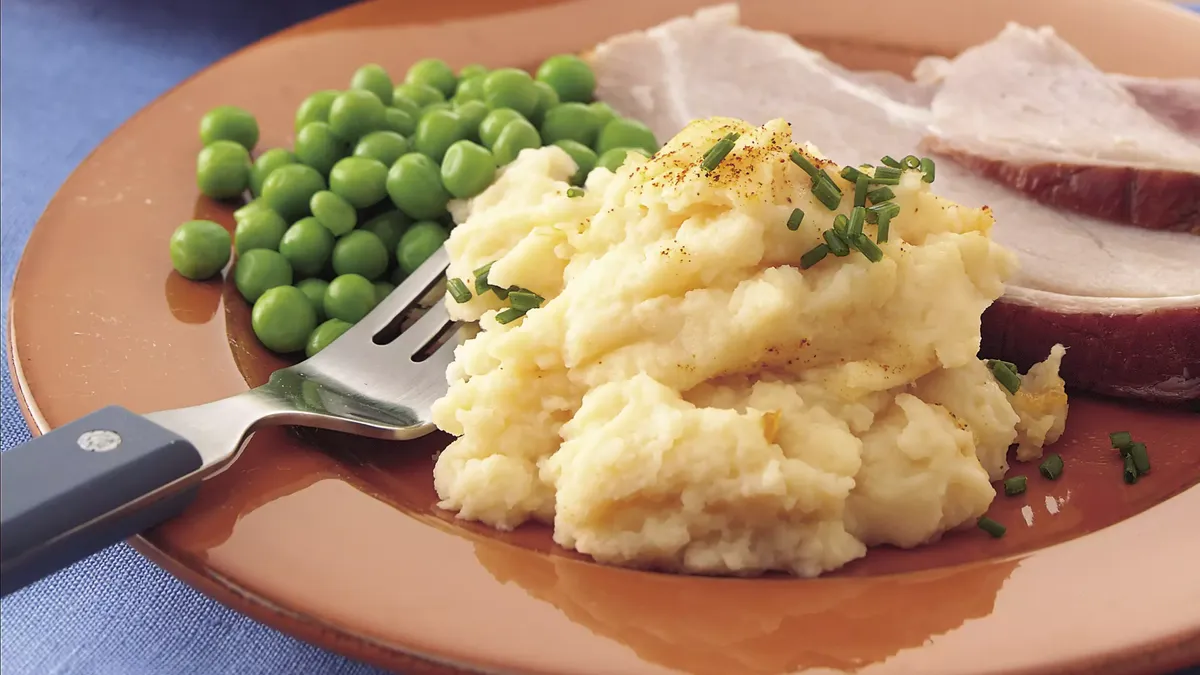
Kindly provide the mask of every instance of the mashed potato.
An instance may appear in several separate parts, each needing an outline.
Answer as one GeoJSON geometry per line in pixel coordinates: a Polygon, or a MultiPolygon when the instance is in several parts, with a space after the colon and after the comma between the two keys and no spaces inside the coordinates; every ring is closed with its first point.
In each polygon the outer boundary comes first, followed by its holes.
{"type": "MultiPolygon", "coordinates": [[[[1016,396],[1008,395],[977,356],[981,315],[1016,267],[1015,256],[990,240],[991,214],[944,201],[910,171],[894,189],[900,210],[876,264],[856,252],[800,270],[799,257],[822,241],[835,216],[811,196],[809,177],[787,158],[793,147],[790,129],[781,119],[757,128],[732,119],[709,119],[692,124],[650,159],[632,155],[616,174],[600,168],[589,175],[584,196],[566,196],[575,164],[557,147],[525,151],[486,192],[455,209],[461,224],[449,238],[450,274],[474,286],[474,271],[490,262],[489,284],[532,290],[547,301],[517,321],[500,325],[495,316],[509,304],[491,291],[462,304],[447,299],[453,317],[480,323],[480,333],[458,347],[447,395],[434,406],[434,422],[457,438],[438,458],[434,476],[441,507],[505,530],[532,519],[553,523],[556,542],[608,563],[712,574],[751,574],[774,569],[812,577],[862,556],[871,545],[918,546],[981,516],[995,496],[991,482],[1005,475],[1007,448],[1020,442],[1022,459],[1036,456],[1062,432],[1068,404],[1057,371],[1062,348],[1030,373],[1016,396]],[[742,134],[730,156],[711,174],[700,170],[701,155],[729,130],[742,134]],[[797,232],[785,226],[796,207],[807,213],[797,232]]],[[[854,186],[836,177],[845,194],[840,211],[848,213],[854,186]]]]}

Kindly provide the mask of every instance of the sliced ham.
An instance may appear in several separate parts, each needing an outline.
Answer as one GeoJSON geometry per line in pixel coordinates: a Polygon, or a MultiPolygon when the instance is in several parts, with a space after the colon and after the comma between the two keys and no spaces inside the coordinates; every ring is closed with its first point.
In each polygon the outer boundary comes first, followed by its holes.
{"type": "MultiPolygon", "coordinates": [[[[1042,359],[1056,341],[1069,347],[1062,374],[1073,386],[1122,396],[1167,401],[1200,399],[1200,237],[1184,233],[1133,228],[1050,207],[947,161],[940,164],[934,190],[959,203],[991,206],[997,221],[992,235],[1020,255],[1021,271],[983,320],[987,355],[1027,365],[1042,359]]],[[[721,6],[678,18],[651,29],[619,36],[597,47],[591,58],[598,77],[598,96],[625,115],[645,121],[660,138],[670,138],[692,119],[717,115],[736,117],[760,124],[778,116],[790,120],[797,141],[811,141],[833,160],[853,164],[917,152],[934,118],[916,91],[874,74],[851,73],[784,35],[738,26],[735,6],[721,6]]]]}
{"type": "MultiPolygon", "coordinates": [[[[1175,78],[1171,79],[1140,77],[1119,74],[1106,74],[1110,79],[1131,94],[1138,105],[1162,124],[1175,130],[1193,142],[1200,144],[1200,78],[1175,78]]],[[[913,79],[902,94],[914,101],[923,101],[925,106],[930,103],[952,65],[953,60],[940,56],[930,56],[920,60],[912,73],[913,79]]]]}
{"type": "MultiPolygon", "coordinates": [[[[1174,127],[1166,125],[1139,105],[1137,97],[1117,80],[1099,70],[1051,30],[1009,25],[997,38],[964,51],[944,68],[939,88],[931,103],[933,122],[924,149],[950,157],[982,175],[1009,186],[1047,204],[1139,227],[1200,233],[1200,145],[1174,127]]],[[[1165,89],[1141,86],[1143,100],[1163,94],[1165,89]]],[[[1171,102],[1155,100],[1170,110],[1171,102]]]]}

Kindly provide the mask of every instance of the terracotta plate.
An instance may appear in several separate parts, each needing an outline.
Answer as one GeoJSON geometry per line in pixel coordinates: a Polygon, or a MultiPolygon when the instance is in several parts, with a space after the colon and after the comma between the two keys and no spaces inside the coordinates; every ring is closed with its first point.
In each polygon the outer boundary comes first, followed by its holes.
{"type": "MultiPolygon", "coordinates": [[[[977,530],[950,535],[940,544],[913,551],[880,550],[827,578],[735,580],[677,577],[602,567],[553,547],[547,529],[529,526],[507,536],[461,523],[434,508],[430,458],[444,436],[407,444],[368,444],[341,437],[300,437],[284,430],[258,434],[234,467],[208,484],[187,514],[136,541],[141,551],[192,585],[247,614],[321,645],[408,673],[449,672],[455,668],[542,673],[753,673],[860,671],[871,673],[1116,673],[1164,670],[1200,660],[1200,446],[1200,416],[1078,398],[1073,401],[1068,432],[1057,448],[1069,462],[1061,481],[1032,480],[1026,496],[997,500],[993,516],[1009,525],[1009,536],[996,541],[977,530]],[[1139,484],[1126,486],[1104,433],[1120,427],[1151,444],[1156,470],[1139,484]]],[[[165,246],[174,225],[194,216],[232,223],[229,209],[198,197],[193,181],[197,118],[212,105],[231,103],[251,109],[263,123],[263,147],[291,143],[292,110],[309,91],[344,86],[354,67],[375,60],[397,74],[422,55],[441,55],[453,64],[534,65],[550,53],[585,50],[610,35],[661,21],[702,4],[699,0],[584,0],[554,4],[527,0],[460,0],[434,3],[369,2],[300,25],[219,63],[157,100],[114,133],[67,181],[32,234],[13,287],[9,354],[29,421],[41,432],[113,402],[141,412],[209,401],[261,382],[280,362],[260,349],[249,330],[247,306],[222,283],[193,284],[172,273],[165,246]]],[[[990,1],[916,0],[889,5],[859,0],[803,5],[781,1],[745,4],[746,23],[792,33],[850,66],[907,69],[925,53],[949,54],[996,34],[1006,18],[1053,26],[1103,68],[1141,75],[1200,76],[1200,21],[1164,4],[1130,0],[990,1]]]]}

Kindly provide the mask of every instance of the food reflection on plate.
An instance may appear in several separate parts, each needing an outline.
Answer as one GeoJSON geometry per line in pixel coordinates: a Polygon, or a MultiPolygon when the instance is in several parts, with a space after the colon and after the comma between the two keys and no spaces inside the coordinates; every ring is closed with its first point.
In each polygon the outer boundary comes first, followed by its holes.
{"type": "Polygon", "coordinates": [[[814,583],[797,583],[779,579],[745,580],[705,580],[706,587],[696,587],[696,581],[620,569],[598,570],[587,563],[559,556],[544,556],[496,541],[478,541],[475,545],[476,558],[501,583],[514,583],[536,598],[556,606],[573,622],[630,647],[643,659],[694,675],[764,675],[827,668],[843,672],[858,670],[957,629],[966,621],[990,615],[1001,587],[1020,563],[1019,559],[868,579],[827,579],[814,583]],[[937,612],[921,610],[936,605],[937,612]]]}

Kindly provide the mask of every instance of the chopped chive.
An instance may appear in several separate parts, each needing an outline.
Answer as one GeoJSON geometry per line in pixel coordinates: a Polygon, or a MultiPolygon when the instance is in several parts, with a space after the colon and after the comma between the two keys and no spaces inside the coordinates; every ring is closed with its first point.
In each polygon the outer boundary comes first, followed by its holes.
{"type": "Polygon", "coordinates": [[[935,176],[935,162],[930,158],[922,158],[920,161],[920,167],[923,174],[922,179],[925,183],[930,183],[934,182],[935,176]]]}
{"type": "Polygon", "coordinates": [[[1027,485],[1027,477],[1023,476],[1014,476],[1003,481],[1004,493],[1008,496],[1015,496],[1025,492],[1027,485]]]}
{"type": "Polygon", "coordinates": [[[808,174],[815,179],[818,175],[819,169],[800,152],[797,150],[792,150],[790,154],[791,161],[800,167],[808,174]]]}
{"type": "Polygon", "coordinates": [[[855,183],[862,177],[870,178],[865,174],[857,169],[846,165],[839,173],[847,182],[855,183]]]}
{"type": "Polygon", "coordinates": [[[848,231],[851,238],[852,238],[862,233],[866,215],[866,209],[861,206],[855,206],[851,211],[849,219],[848,231]]]}
{"type": "Polygon", "coordinates": [[[1150,472],[1150,463],[1146,447],[1144,443],[1136,442],[1131,445],[1129,452],[1129,456],[1133,461],[1139,475],[1143,475],[1150,472]]]}
{"type": "Polygon", "coordinates": [[[1014,363],[1001,360],[991,359],[987,361],[989,368],[993,367],[997,364],[1001,365],[1007,368],[1013,372],[1019,374],[1019,371],[1017,367],[1014,363]]]}
{"type": "Polygon", "coordinates": [[[877,205],[895,198],[894,192],[887,186],[883,186],[867,192],[866,198],[874,205],[877,205]]]}
{"type": "Polygon", "coordinates": [[[1134,441],[1130,432],[1126,431],[1119,432],[1113,432],[1109,434],[1111,444],[1114,449],[1127,449],[1131,447],[1134,441]]]}
{"type": "Polygon", "coordinates": [[[899,183],[902,172],[901,169],[884,166],[879,166],[875,168],[874,174],[871,179],[871,183],[876,184],[880,184],[895,185],[899,183]]]}
{"type": "Polygon", "coordinates": [[[853,246],[862,253],[869,260],[874,263],[882,260],[883,254],[882,250],[864,234],[860,232],[852,236],[850,240],[853,246]]]}
{"type": "Polygon", "coordinates": [[[510,290],[503,288],[494,286],[490,286],[490,290],[501,300],[507,300],[510,290]]]}
{"type": "Polygon", "coordinates": [[[1050,480],[1056,480],[1062,473],[1064,465],[1061,456],[1056,453],[1052,453],[1045,458],[1039,466],[1039,471],[1041,475],[1050,480]]]}
{"type": "Polygon", "coordinates": [[[999,523],[985,516],[978,518],[977,526],[989,534],[994,538],[1002,538],[1006,532],[1006,527],[999,523]]]}
{"type": "Polygon", "coordinates": [[[907,155],[902,161],[905,169],[913,169],[911,170],[919,169],[921,165],[920,159],[914,155],[907,155]]]}
{"type": "Polygon", "coordinates": [[[475,283],[475,290],[477,295],[483,295],[489,290],[490,286],[488,282],[489,273],[494,261],[479,268],[474,271],[475,283]]]}
{"type": "Polygon", "coordinates": [[[995,361],[989,361],[988,365],[994,377],[1000,385],[1006,389],[1011,394],[1016,394],[1020,388],[1021,378],[1014,368],[1010,369],[1008,365],[1003,362],[995,361]]]}
{"type": "Polygon", "coordinates": [[[814,180],[818,180],[826,182],[840,197],[843,194],[841,189],[827,172],[823,169],[818,171],[818,175],[814,176],[814,180]]]}
{"type": "Polygon", "coordinates": [[[808,269],[825,258],[830,251],[828,245],[824,244],[820,244],[809,251],[802,256],[800,262],[801,269],[808,269]]]}
{"type": "Polygon", "coordinates": [[[733,148],[739,135],[731,133],[721,139],[707,152],[702,161],[702,167],[704,171],[709,172],[713,171],[725,158],[733,148]]]}
{"type": "Polygon", "coordinates": [[[525,315],[525,311],[510,307],[499,312],[495,317],[497,323],[502,325],[507,324],[525,315]]]}
{"type": "Polygon", "coordinates": [[[857,207],[861,207],[865,206],[868,193],[869,179],[865,174],[859,174],[855,181],[855,189],[853,206],[857,207]]]}
{"type": "Polygon", "coordinates": [[[830,251],[837,257],[844,257],[850,254],[850,246],[843,237],[837,231],[830,229],[823,232],[823,237],[830,251]]]}
{"type": "Polygon", "coordinates": [[[460,279],[452,278],[447,280],[447,289],[453,299],[458,303],[462,304],[470,301],[472,297],[471,293],[464,282],[460,279]]]}
{"type": "Polygon", "coordinates": [[[832,211],[837,209],[840,204],[842,195],[831,179],[814,179],[812,187],[813,195],[827,208],[832,211]]]}
{"type": "Polygon", "coordinates": [[[582,197],[585,193],[583,189],[576,187],[569,187],[566,193],[567,197],[571,198],[575,198],[582,197]]]}
{"type": "Polygon", "coordinates": [[[804,211],[799,208],[794,208],[787,221],[787,228],[792,231],[797,231],[803,220],[805,215],[804,211]]]}
{"type": "Polygon", "coordinates": [[[526,289],[520,289],[509,293],[509,298],[512,308],[525,312],[540,307],[544,300],[544,298],[526,289]]]}
{"type": "Polygon", "coordinates": [[[849,232],[848,228],[849,224],[849,220],[847,216],[843,214],[837,214],[834,219],[833,224],[833,229],[844,238],[848,237],[849,232]]]}
{"type": "Polygon", "coordinates": [[[880,160],[883,165],[892,168],[901,169],[902,165],[900,162],[889,156],[885,156],[880,160]]]}
{"type": "MultiPolygon", "coordinates": [[[[877,217],[878,228],[877,229],[877,243],[885,243],[889,241],[890,227],[890,217],[887,211],[879,214],[877,217]]],[[[871,212],[868,212],[868,219],[869,221],[871,212]]]]}
{"type": "Polygon", "coordinates": [[[884,212],[888,212],[888,219],[898,216],[901,208],[893,202],[883,202],[874,205],[868,208],[868,217],[872,211],[877,216],[884,212]]]}
{"type": "Polygon", "coordinates": [[[1125,455],[1124,462],[1123,477],[1126,484],[1135,484],[1139,478],[1139,474],[1137,470],[1136,465],[1131,455],[1125,455]]]}

